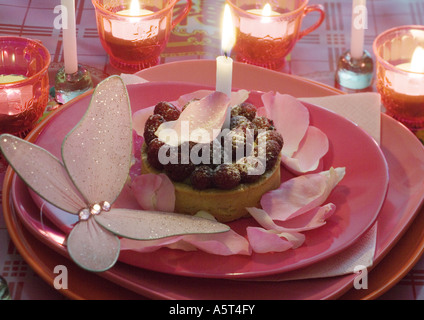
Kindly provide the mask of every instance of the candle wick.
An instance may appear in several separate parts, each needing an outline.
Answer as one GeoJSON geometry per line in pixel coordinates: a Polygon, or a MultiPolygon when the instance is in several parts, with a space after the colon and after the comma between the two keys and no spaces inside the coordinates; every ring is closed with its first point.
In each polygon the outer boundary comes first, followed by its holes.
{"type": "Polygon", "coordinates": [[[228,54],[225,50],[224,53],[225,58],[228,58],[228,54]]]}

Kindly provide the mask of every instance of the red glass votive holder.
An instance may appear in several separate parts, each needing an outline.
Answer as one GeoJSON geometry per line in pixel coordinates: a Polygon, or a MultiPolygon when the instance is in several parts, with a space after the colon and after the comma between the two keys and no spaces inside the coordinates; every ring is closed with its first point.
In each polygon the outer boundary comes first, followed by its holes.
{"type": "Polygon", "coordinates": [[[226,0],[232,9],[233,18],[236,30],[236,42],[234,49],[236,56],[236,60],[247,63],[271,69],[280,69],[284,66],[286,57],[292,50],[298,40],[316,29],[321,25],[325,18],[325,13],[323,5],[308,5],[309,0],[295,0],[291,1],[281,0],[266,1],[262,0],[226,0]],[[311,12],[319,12],[319,17],[317,22],[304,30],[301,30],[302,19],[311,12]]]}
{"type": "Polygon", "coordinates": [[[378,91],[381,95],[383,105],[386,109],[386,113],[401,122],[413,131],[424,129],[424,26],[401,26],[386,31],[379,35],[375,40],[373,46],[374,53],[376,56],[376,73],[377,81],[376,86],[378,91]]]}
{"type": "Polygon", "coordinates": [[[8,133],[23,137],[31,130],[43,114],[48,101],[49,93],[49,84],[48,69],[51,59],[49,52],[40,42],[33,40],[20,37],[10,37],[6,36],[0,38],[0,133],[8,133]]]}
{"type": "Polygon", "coordinates": [[[148,1],[126,0],[91,0],[95,8],[98,33],[103,47],[109,56],[111,65],[120,70],[130,73],[158,64],[160,60],[160,55],[166,46],[172,29],[187,16],[191,8],[192,4],[192,0],[186,0],[186,5],[177,16],[173,18],[173,9],[178,0],[152,0],[148,1]]]}

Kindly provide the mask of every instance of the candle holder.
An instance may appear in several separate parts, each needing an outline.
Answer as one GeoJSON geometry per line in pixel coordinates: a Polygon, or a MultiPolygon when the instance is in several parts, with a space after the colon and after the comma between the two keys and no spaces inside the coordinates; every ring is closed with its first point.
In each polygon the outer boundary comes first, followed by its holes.
{"type": "Polygon", "coordinates": [[[282,69],[285,64],[285,58],[293,49],[297,41],[306,35],[318,28],[324,20],[325,16],[325,12],[323,6],[319,5],[308,5],[309,0],[296,0],[292,1],[280,0],[269,1],[268,6],[266,1],[254,0],[226,0],[232,10],[234,22],[236,30],[236,43],[234,49],[236,55],[235,60],[271,69],[278,70],[282,69]],[[319,16],[318,21],[305,30],[300,30],[303,18],[311,12],[318,12],[319,16]]]}
{"type": "Polygon", "coordinates": [[[81,94],[93,88],[93,84],[92,79],[90,73],[87,69],[80,65],[78,65],[78,71],[72,74],[65,74],[65,66],[59,69],[56,75],[55,82],[55,98],[58,103],[63,104],[68,102],[76,97],[81,94]]]}
{"type": "Polygon", "coordinates": [[[385,31],[376,38],[373,45],[373,49],[377,59],[376,67],[377,79],[377,90],[381,95],[383,104],[386,109],[386,113],[404,124],[413,131],[424,129],[424,26],[402,26],[385,31]]]}
{"type": "Polygon", "coordinates": [[[337,65],[336,76],[336,87],[345,91],[349,92],[368,91],[372,85],[374,70],[374,63],[372,58],[369,52],[365,51],[360,59],[353,58],[349,50],[340,57],[337,65]]]}
{"type": "Polygon", "coordinates": [[[6,75],[0,84],[0,134],[7,133],[23,137],[30,131],[43,114],[48,101],[49,93],[49,84],[48,69],[51,59],[49,52],[40,42],[33,40],[20,37],[0,37],[0,75],[6,75]]]}
{"type": "Polygon", "coordinates": [[[109,56],[111,65],[115,68],[124,72],[133,73],[145,68],[153,66],[160,62],[160,55],[166,46],[172,29],[187,16],[191,8],[192,4],[192,0],[186,0],[186,5],[178,15],[173,19],[173,9],[178,0],[164,0],[136,1],[137,6],[135,10],[131,1],[119,0],[92,0],[96,14],[97,27],[100,40],[103,47],[109,56]]]}

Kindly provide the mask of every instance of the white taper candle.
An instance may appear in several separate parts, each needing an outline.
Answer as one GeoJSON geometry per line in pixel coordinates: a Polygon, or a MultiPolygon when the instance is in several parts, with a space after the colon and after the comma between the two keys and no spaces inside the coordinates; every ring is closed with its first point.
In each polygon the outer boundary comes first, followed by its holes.
{"type": "Polygon", "coordinates": [[[62,20],[66,18],[66,23],[63,23],[63,45],[64,65],[66,74],[72,74],[77,72],[78,70],[77,45],[76,34],[75,4],[75,0],[61,0],[61,4],[67,9],[61,12],[66,13],[66,16],[62,16],[62,20]]]}

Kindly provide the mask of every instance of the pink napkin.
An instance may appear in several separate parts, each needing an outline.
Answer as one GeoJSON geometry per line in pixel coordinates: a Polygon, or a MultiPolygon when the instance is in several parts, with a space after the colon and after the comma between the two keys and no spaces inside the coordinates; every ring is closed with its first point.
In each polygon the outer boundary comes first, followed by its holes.
{"type": "MultiPolygon", "coordinates": [[[[377,225],[374,225],[371,229],[362,236],[361,239],[344,251],[329,258],[324,261],[317,263],[305,268],[291,272],[270,276],[249,279],[249,281],[281,281],[307,279],[331,277],[349,274],[371,267],[374,259],[377,231],[377,225]]],[[[356,124],[370,135],[378,144],[380,143],[381,119],[381,108],[380,95],[376,93],[360,93],[314,98],[301,98],[300,100],[313,104],[332,111],[348,119],[356,124]]],[[[122,74],[121,76],[128,84],[148,82],[146,80],[134,75],[128,75],[122,74]]]]}

